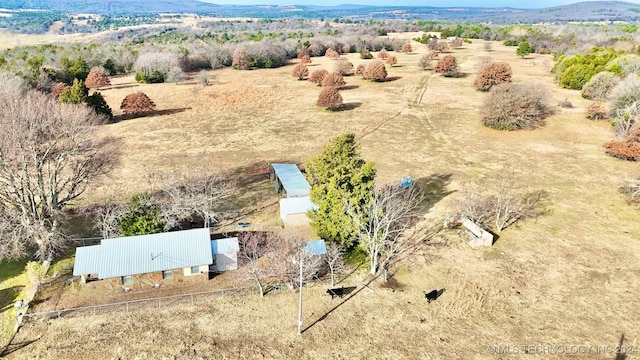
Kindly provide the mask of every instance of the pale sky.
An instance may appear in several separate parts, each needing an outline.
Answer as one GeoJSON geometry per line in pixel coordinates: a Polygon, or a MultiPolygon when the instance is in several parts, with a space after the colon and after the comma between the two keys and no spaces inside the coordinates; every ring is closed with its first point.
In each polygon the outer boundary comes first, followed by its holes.
{"type": "MultiPolygon", "coordinates": [[[[220,4],[239,5],[267,4],[270,5],[318,5],[329,6],[343,4],[361,4],[379,6],[424,6],[447,7],[459,6],[470,7],[502,7],[525,8],[542,8],[576,3],[580,0],[532,0],[528,1],[508,0],[480,0],[476,1],[468,0],[199,0],[202,1],[220,4]]],[[[625,2],[640,3],[640,0],[628,0],[625,2]]]]}

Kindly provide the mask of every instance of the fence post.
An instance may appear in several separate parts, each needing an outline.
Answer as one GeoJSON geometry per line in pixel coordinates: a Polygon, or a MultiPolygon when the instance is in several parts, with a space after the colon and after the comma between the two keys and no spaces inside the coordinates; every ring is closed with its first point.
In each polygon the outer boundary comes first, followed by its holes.
{"type": "Polygon", "coordinates": [[[192,293],[191,296],[191,305],[194,305],[194,298],[192,293]]]}
{"type": "Polygon", "coordinates": [[[59,320],[60,318],[60,311],[57,311],[57,316],[59,320]]]}
{"type": "Polygon", "coordinates": [[[159,297],[158,299],[158,309],[160,309],[161,304],[161,300],[159,297]]]}
{"type": "Polygon", "coordinates": [[[95,317],[96,313],[96,306],[93,306],[93,314],[95,317]]]}
{"type": "Polygon", "coordinates": [[[224,290],[221,291],[222,297],[224,300],[224,290]]]}
{"type": "Polygon", "coordinates": [[[128,314],[129,309],[129,305],[128,307],[129,302],[127,302],[125,303],[126,307],[126,311],[128,314]]]}

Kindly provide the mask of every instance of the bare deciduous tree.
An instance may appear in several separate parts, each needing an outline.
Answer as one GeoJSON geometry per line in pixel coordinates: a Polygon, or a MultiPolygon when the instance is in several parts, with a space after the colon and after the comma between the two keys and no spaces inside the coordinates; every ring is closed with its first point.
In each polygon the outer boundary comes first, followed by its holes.
{"type": "Polygon", "coordinates": [[[275,244],[275,242],[268,233],[247,232],[243,232],[238,234],[240,246],[240,253],[239,251],[241,269],[246,274],[248,278],[256,283],[261,297],[265,295],[265,282],[270,276],[270,271],[269,264],[265,256],[274,250],[272,248],[275,244]]]}
{"type": "Polygon", "coordinates": [[[523,219],[538,216],[546,196],[546,192],[532,190],[526,187],[524,177],[519,173],[508,169],[488,179],[469,183],[461,192],[458,202],[458,209],[461,216],[466,217],[479,224],[490,227],[494,231],[499,232],[523,219]]]}
{"type": "Polygon", "coordinates": [[[483,105],[482,112],[482,120],[485,125],[498,130],[508,130],[533,129],[544,125],[544,119],[553,113],[554,109],[547,104],[548,94],[546,88],[540,85],[533,83],[521,83],[517,84],[509,83],[506,83],[493,86],[483,105]]]}
{"type": "Polygon", "coordinates": [[[376,274],[380,269],[385,270],[392,260],[404,250],[401,238],[414,224],[419,213],[420,205],[422,201],[421,194],[417,187],[404,189],[396,185],[387,185],[379,189],[374,190],[370,201],[363,209],[364,214],[359,214],[353,211],[350,204],[346,204],[347,212],[358,228],[358,238],[360,246],[367,252],[370,264],[370,274],[376,274]]]}
{"type": "Polygon", "coordinates": [[[152,52],[143,54],[138,57],[133,68],[138,72],[143,73],[149,76],[155,72],[161,74],[166,75],[172,67],[179,66],[179,60],[177,55],[172,53],[158,52],[152,52]]]}
{"type": "Polygon", "coordinates": [[[346,264],[343,261],[343,257],[346,252],[345,248],[340,243],[336,242],[331,242],[326,244],[326,248],[327,252],[324,258],[330,271],[331,282],[331,286],[334,287],[335,285],[335,274],[347,268],[346,264]]]}
{"type": "Polygon", "coordinates": [[[128,95],[124,98],[121,104],[120,109],[126,114],[136,114],[154,111],[155,109],[155,104],[147,95],[142,92],[137,92],[128,95]]]}
{"type": "Polygon", "coordinates": [[[421,69],[426,70],[430,68],[431,67],[432,59],[428,54],[425,54],[421,56],[421,57],[418,64],[421,69]]]}
{"type": "Polygon", "coordinates": [[[112,146],[112,139],[96,136],[94,127],[103,121],[89,107],[60,104],[50,97],[36,91],[24,93],[18,101],[7,98],[0,101],[0,203],[1,220],[15,220],[0,226],[5,236],[12,234],[21,238],[15,239],[1,237],[1,247],[15,249],[8,254],[0,254],[0,258],[21,253],[29,246],[37,246],[44,259],[64,246],[64,237],[60,228],[63,208],[81,196],[93,180],[109,171],[117,157],[117,151],[112,146]],[[21,246],[14,246],[18,241],[21,246]]]}
{"type": "Polygon", "coordinates": [[[186,75],[179,66],[174,66],[169,69],[166,76],[166,81],[169,82],[179,83],[180,82],[186,80],[187,76],[186,75]]]}
{"type": "Polygon", "coordinates": [[[292,75],[300,80],[304,80],[309,74],[309,72],[307,67],[304,63],[300,63],[295,65],[292,71],[292,75]]]}
{"type": "Polygon", "coordinates": [[[635,122],[630,128],[626,137],[622,140],[615,140],[605,143],[604,146],[608,155],[626,160],[635,161],[640,159],[640,122],[635,122]]]}
{"type": "Polygon", "coordinates": [[[109,78],[105,73],[99,71],[93,70],[88,74],[84,85],[91,89],[98,89],[102,87],[111,85],[109,78]]]}

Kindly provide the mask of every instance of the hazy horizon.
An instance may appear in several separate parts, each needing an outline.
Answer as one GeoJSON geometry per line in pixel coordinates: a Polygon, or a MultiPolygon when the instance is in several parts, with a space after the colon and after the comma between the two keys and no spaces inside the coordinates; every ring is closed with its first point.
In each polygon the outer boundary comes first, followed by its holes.
{"type": "MultiPolygon", "coordinates": [[[[446,7],[506,7],[528,9],[543,8],[577,3],[582,2],[603,1],[601,0],[586,0],[582,1],[570,0],[541,0],[524,2],[513,0],[491,0],[485,1],[455,0],[444,3],[440,0],[401,0],[397,1],[381,0],[280,0],[200,0],[200,1],[218,4],[231,5],[305,5],[332,6],[346,4],[381,6],[423,6],[446,7]]],[[[631,0],[624,2],[640,4],[640,0],[631,0]]]]}

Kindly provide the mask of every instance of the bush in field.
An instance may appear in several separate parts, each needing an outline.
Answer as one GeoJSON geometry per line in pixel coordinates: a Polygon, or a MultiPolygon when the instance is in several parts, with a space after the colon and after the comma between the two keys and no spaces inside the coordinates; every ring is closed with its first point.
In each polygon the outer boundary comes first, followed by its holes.
{"type": "Polygon", "coordinates": [[[126,114],[136,114],[154,111],[155,109],[155,104],[147,95],[142,92],[137,92],[128,95],[124,98],[121,104],[120,109],[126,114]]]}
{"type": "Polygon", "coordinates": [[[51,94],[54,98],[58,99],[65,89],[69,88],[69,85],[65,83],[61,82],[59,82],[53,86],[51,90],[51,94]]]}
{"type": "Polygon", "coordinates": [[[412,47],[410,43],[406,43],[404,44],[403,45],[401,51],[402,52],[406,54],[411,53],[413,51],[412,47]]]}
{"type": "Polygon", "coordinates": [[[167,75],[171,68],[179,65],[179,61],[176,55],[171,53],[155,52],[150,52],[139,56],[135,63],[134,68],[136,72],[135,77],[135,81],[143,83],[161,83],[165,81],[167,75]]]}
{"type": "Polygon", "coordinates": [[[312,62],[311,57],[307,55],[303,55],[300,59],[302,64],[307,64],[312,62]]]}
{"type": "Polygon", "coordinates": [[[605,70],[606,65],[612,60],[618,56],[614,49],[605,49],[595,48],[592,52],[585,54],[580,54],[568,57],[561,57],[552,70],[556,72],[559,85],[564,88],[579,90],[598,73],[605,70]]]}
{"type": "Polygon", "coordinates": [[[640,157],[640,124],[636,123],[630,130],[627,136],[624,140],[616,140],[610,141],[604,144],[605,151],[608,155],[626,160],[637,161],[640,157]]]}
{"type": "Polygon", "coordinates": [[[85,84],[88,88],[93,89],[98,89],[102,87],[111,85],[109,78],[106,73],[100,71],[92,70],[88,75],[85,84]]]}
{"type": "Polygon", "coordinates": [[[60,103],[73,104],[83,104],[86,102],[88,95],[88,89],[82,80],[74,79],[72,86],[65,89],[60,95],[58,99],[60,103]]]}
{"type": "Polygon", "coordinates": [[[343,54],[347,54],[351,52],[351,46],[347,44],[344,44],[342,48],[342,52],[343,54]]]}
{"type": "Polygon", "coordinates": [[[325,87],[333,87],[338,88],[345,85],[346,83],[343,77],[340,73],[336,72],[333,72],[328,74],[323,78],[322,82],[322,86],[325,87]]]}
{"type": "Polygon", "coordinates": [[[426,55],[431,59],[434,59],[438,57],[439,55],[439,51],[435,50],[431,50],[433,51],[429,51],[426,55]]]}
{"type": "Polygon", "coordinates": [[[606,66],[606,71],[612,72],[618,75],[622,76],[626,76],[630,74],[640,74],[640,56],[633,54],[625,54],[614,59],[609,62],[606,66]]]}
{"type": "Polygon", "coordinates": [[[535,50],[531,44],[527,41],[526,40],[521,42],[516,50],[516,55],[521,57],[523,58],[527,55],[533,53],[535,50]]]}
{"type": "Polygon", "coordinates": [[[357,76],[362,76],[365,69],[365,65],[363,64],[359,64],[356,68],[356,69],[354,73],[357,76]]]}
{"type": "Polygon", "coordinates": [[[484,91],[488,91],[494,86],[503,83],[507,83],[511,82],[512,72],[511,67],[506,63],[490,63],[482,67],[474,83],[474,87],[478,88],[480,90],[484,91]]]}
{"type": "Polygon", "coordinates": [[[640,100],[640,77],[635,75],[630,75],[621,81],[614,87],[610,91],[608,96],[610,107],[611,117],[615,118],[617,112],[624,112],[627,107],[640,100]]]}
{"type": "Polygon", "coordinates": [[[330,48],[326,50],[325,55],[327,57],[331,59],[336,59],[340,58],[340,56],[338,52],[333,49],[330,48]]]}
{"type": "Polygon", "coordinates": [[[432,59],[432,58],[427,55],[429,54],[423,54],[420,59],[418,63],[418,65],[421,69],[426,70],[431,67],[432,59]]]}
{"type": "Polygon", "coordinates": [[[232,67],[235,69],[244,70],[249,69],[251,61],[250,54],[248,50],[244,47],[237,47],[233,53],[232,67]]]}
{"type": "Polygon", "coordinates": [[[547,103],[548,94],[545,88],[536,84],[521,84],[505,83],[493,87],[490,91],[485,101],[481,110],[483,124],[489,127],[499,130],[508,130],[533,129],[544,125],[544,119],[553,113],[553,109],[547,103]]]}
{"type": "Polygon", "coordinates": [[[586,110],[586,116],[588,119],[596,121],[608,119],[608,113],[604,104],[600,101],[592,101],[588,106],[586,110]]]}
{"type": "Polygon", "coordinates": [[[462,47],[463,43],[463,39],[458,37],[457,37],[454,39],[450,40],[449,44],[451,48],[457,48],[462,47]]]}
{"type": "Polygon", "coordinates": [[[434,69],[435,72],[444,74],[444,76],[450,77],[456,75],[458,71],[457,59],[451,55],[446,55],[438,61],[434,69]]]}
{"type": "Polygon", "coordinates": [[[294,66],[294,67],[292,71],[292,75],[300,80],[304,80],[309,74],[309,71],[307,67],[304,63],[299,63],[294,66]]]}
{"type": "Polygon", "coordinates": [[[204,87],[209,86],[211,81],[209,75],[205,69],[202,69],[198,74],[196,77],[197,81],[204,87]]]}
{"type": "Polygon", "coordinates": [[[380,50],[377,56],[379,58],[384,60],[385,59],[389,56],[388,52],[384,48],[380,50]]]}
{"type": "Polygon", "coordinates": [[[175,66],[171,68],[170,68],[165,77],[165,80],[168,82],[178,83],[187,79],[187,76],[182,70],[179,66],[175,66]]]}
{"type": "Polygon", "coordinates": [[[583,97],[587,99],[598,100],[602,100],[607,98],[608,94],[611,90],[620,80],[616,74],[606,71],[604,71],[597,74],[590,79],[583,87],[581,93],[583,97]]]}
{"type": "Polygon", "coordinates": [[[353,71],[353,64],[345,59],[340,59],[335,63],[334,67],[334,71],[339,73],[344,76],[352,75],[353,71]]]}
{"type": "Polygon", "coordinates": [[[325,108],[329,110],[333,111],[337,110],[343,106],[343,100],[337,88],[333,87],[323,87],[319,95],[317,102],[317,106],[325,108]]]}
{"type": "Polygon", "coordinates": [[[360,51],[360,58],[363,59],[372,59],[373,57],[373,55],[367,50],[364,50],[360,51]]]}
{"type": "Polygon", "coordinates": [[[323,69],[319,69],[312,72],[308,79],[308,81],[312,82],[321,87],[323,79],[329,74],[327,70],[323,69]]]}
{"type": "Polygon", "coordinates": [[[397,64],[397,58],[394,56],[388,56],[386,59],[386,63],[392,66],[397,64]]]}
{"type": "Polygon", "coordinates": [[[379,60],[374,60],[365,66],[365,69],[363,70],[362,77],[365,79],[376,81],[381,81],[387,78],[387,72],[385,66],[383,62],[379,60]]]}

